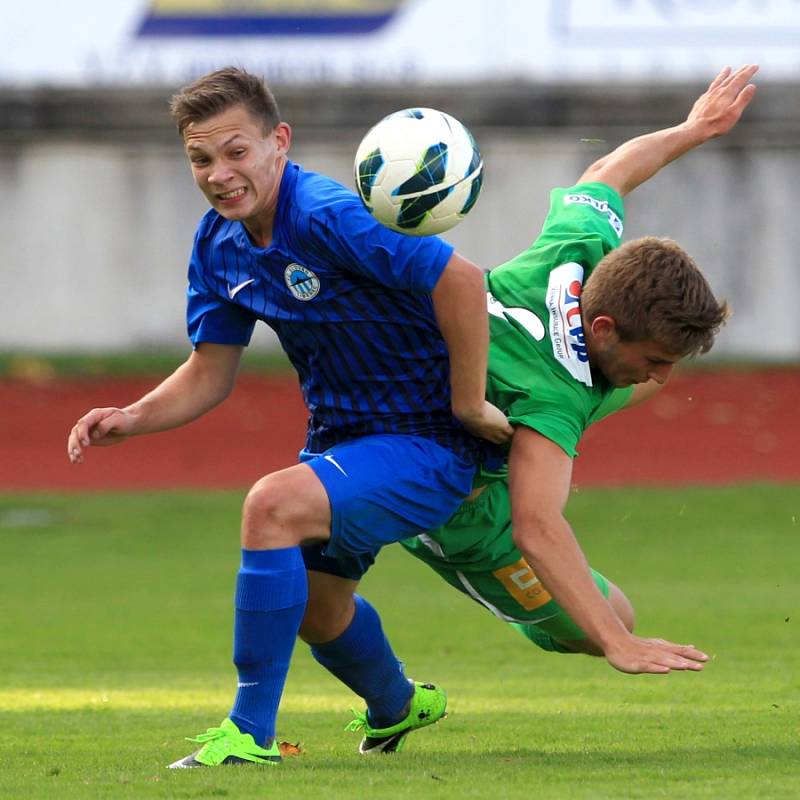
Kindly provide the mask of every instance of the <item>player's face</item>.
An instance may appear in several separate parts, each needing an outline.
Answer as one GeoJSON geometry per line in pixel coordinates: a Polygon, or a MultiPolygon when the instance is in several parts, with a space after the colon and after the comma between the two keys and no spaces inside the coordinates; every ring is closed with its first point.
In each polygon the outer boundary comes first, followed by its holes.
{"type": "Polygon", "coordinates": [[[651,380],[659,384],[665,383],[679,357],[667,353],[656,343],[650,340],[638,342],[629,342],[619,341],[604,353],[600,369],[614,387],[625,387],[634,384],[645,383],[651,380]]]}
{"type": "Polygon", "coordinates": [[[276,206],[280,182],[291,138],[291,131],[286,123],[280,123],[267,134],[244,106],[236,105],[209,119],[188,125],[184,132],[184,143],[195,181],[212,207],[227,219],[257,222],[272,218],[276,206]]]}
{"type": "Polygon", "coordinates": [[[662,384],[666,382],[675,364],[680,360],[681,356],[670,353],[653,340],[633,341],[624,341],[620,339],[613,324],[609,327],[599,327],[592,332],[590,342],[590,363],[593,369],[599,370],[612,385],[619,388],[650,381],[662,384]]]}

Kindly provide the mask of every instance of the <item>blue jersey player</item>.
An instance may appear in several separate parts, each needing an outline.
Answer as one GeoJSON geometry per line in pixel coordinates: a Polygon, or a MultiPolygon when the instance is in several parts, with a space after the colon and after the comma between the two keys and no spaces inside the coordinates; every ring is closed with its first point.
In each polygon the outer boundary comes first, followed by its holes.
{"type": "Polygon", "coordinates": [[[385,229],[371,218],[354,194],[327,178],[309,173],[287,159],[292,134],[262,80],[232,67],[201,78],[173,98],[172,109],[196,182],[211,206],[197,229],[189,270],[188,331],[194,348],[188,360],[151,392],[125,408],[95,408],[80,419],[69,434],[68,455],[73,464],[83,461],[85,448],[184,425],[220,403],[232,390],[242,351],[259,319],[272,326],[296,369],[310,417],[301,463],[261,478],[249,491],[242,510],[242,558],[235,595],[234,661],[238,671],[238,690],[229,718],[196,738],[201,748],[171,766],[190,767],[240,763],[273,764],[281,759],[275,737],[276,716],[297,632],[310,643],[316,659],[368,702],[367,749],[392,750],[412,728],[440,718],[446,702],[442,690],[407,680],[383,633],[377,613],[354,589],[378,548],[443,524],[470,492],[480,437],[502,444],[513,433],[504,415],[484,400],[488,333],[482,272],[438,238],[408,238],[385,229]]]}

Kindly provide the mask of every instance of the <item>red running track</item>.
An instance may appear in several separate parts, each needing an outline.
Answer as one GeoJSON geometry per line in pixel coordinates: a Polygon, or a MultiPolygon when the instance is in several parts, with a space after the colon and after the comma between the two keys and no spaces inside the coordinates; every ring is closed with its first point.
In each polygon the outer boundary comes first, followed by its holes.
{"type": "MultiPolygon", "coordinates": [[[[294,463],[304,439],[305,415],[296,381],[290,377],[259,377],[242,375],[232,396],[221,406],[185,428],[128,441],[121,446],[91,449],[83,465],[71,466],[66,457],[66,435],[77,418],[94,406],[127,404],[151,388],[159,380],[138,378],[39,382],[12,380],[0,382],[0,491],[6,493],[33,490],[91,490],[193,487],[246,488],[263,475],[294,463]]],[[[800,482],[800,369],[764,369],[745,372],[688,372],[674,376],[658,397],[639,407],[613,416],[591,429],[580,444],[581,456],[576,460],[574,482],[581,486],[635,484],[645,485],[718,484],[757,480],[800,482]]]]}

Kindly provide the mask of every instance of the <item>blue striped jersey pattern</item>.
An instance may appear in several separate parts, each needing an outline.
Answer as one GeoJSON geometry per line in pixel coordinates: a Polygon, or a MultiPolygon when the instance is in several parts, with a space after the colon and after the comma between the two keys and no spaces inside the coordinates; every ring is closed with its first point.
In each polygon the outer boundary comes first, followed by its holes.
{"type": "Polygon", "coordinates": [[[477,458],[477,443],[452,416],[450,408],[449,369],[446,347],[435,320],[430,294],[454,249],[437,237],[411,237],[388,230],[369,215],[356,195],[329,178],[309,172],[289,161],[282,178],[273,229],[273,239],[268,248],[255,247],[241,222],[227,220],[211,209],[199,224],[190,263],[187,312],[188,334],[194,346],[203,342],[247,345],[257,320],[263,320],[274,330],[298,374],[303,397],[310,414],[305,449],[317,454],[336,444],[366,435],[392,433],[412,434],[431,438],[470,460],[477,458]]]}

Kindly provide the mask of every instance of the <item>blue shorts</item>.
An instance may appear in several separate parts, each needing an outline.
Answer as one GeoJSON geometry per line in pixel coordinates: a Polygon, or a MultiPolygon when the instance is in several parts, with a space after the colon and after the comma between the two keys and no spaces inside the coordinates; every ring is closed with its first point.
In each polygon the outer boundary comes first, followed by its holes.
{"type": "Polygon", "coordinates": [[[397,434],[372,435],[337,445],[320,454],[301,452],[300,460],[311,467],[324,486],[329,499],[332,518],[330,540],[302,548],[307,568],[358,580],[367,570],[382,546],[405,539],[439,526],[450,518],[470,491],[476,466],[434,441],[423,437],[397,434]]]}

